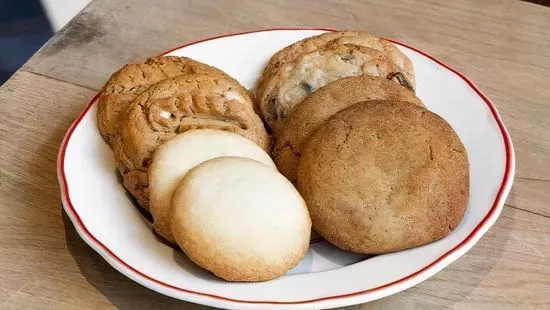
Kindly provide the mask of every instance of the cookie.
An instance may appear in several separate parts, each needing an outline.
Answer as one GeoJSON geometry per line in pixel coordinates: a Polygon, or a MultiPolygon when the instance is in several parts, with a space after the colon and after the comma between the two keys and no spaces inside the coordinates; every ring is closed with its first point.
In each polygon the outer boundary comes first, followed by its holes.
{"type": "Polygon", "coordinates": [[[154,153],[148,170],[150,201],[150,211],[154,221],[154,228],[156,232],[170,242],[174,242],[170,226],[170,203],[174,190],[188,171],[202,162],[218,157],[227,156],[244,157],[254,159],[274,168],[274,163],[265,151],[255,143],[237,134],[224,131],[208,129],[196,129],[183,132],[160,146],[154,153]]]}
{"type": "Polygon", "coordinates": [[[150,164],[152,154],[159,145],[180,133],[192,129],[201,129],[205,128],[223,130],[239,134],[253,141],[265,150],[269,150],[270,142],[269,137],[260,118],[254,111],[252,100],[246,90],[239,84],[233,80],[217,76],[202,74],[189,74],[165,80],[155,84],[140,94],[132,103],[125,114],[120,129],[120,133],[116,136],[112,145],[117,165],[124,179],[124,185],[132,195],[137,198],[138,202],[147,209],[148,202],[147,175],[147,170],[150,164]]]}
{"type": "Polygon", "coordinates": [[[293,61],[283,65],[262,87],[258,88],[257,97],[260,110],[264,119],[270,128],[276,133],[280,130],[296,105],[315,90],[331,82],[347,76],[366,75],[385,77],[398,71],[397,67],[382,53],[372,49],[356,45],[334,45],[302,55],[293,61]]]}
{"type": "Polygon", "coordinates": [[[144,63],[128,64],[112,75],[104,87],[98,100],[98,110],[97,115],[98,127],[102,135],[107,142],[111,143],[114,136],[118,134],[120,123],[120,117],[130,104],[133,99],[152,85],[162,80],[180,75],[194,73],[199,73],[223,76],[230,79],[223,71],[205,64],[186,57],[166,56],[159,56],[147,59],[144,63]]]}
{"type": "Polygon", "coordinates": [[[356,104],[339,112],[318,128],[305,143],[298,171],[298,187],[308,206],[315,230],[327,240],[342,249],[367,254],[385,253],[422,245],[446,237],[460,222],[467,206],[469,191],[469,167],[467,153],[458,136],[443,118],[417,105],[394,101],[371,101],[356,104]]]}
{"type": "Polygon", "coordinates": [[[171,225],[176,242],[190,259],[199,266],[228,281],[263,281],[272,279],[284,274],[299,263],[305,255],[309,246],[311,222],[305,203],[291,183],[273,168],[252,159],[233,157],[219,157],[200,164],[187,173],[173,195],[171,225]]]}
{"type": "Polygon", "coordinates": [[[271,58],[265,69],[259,84],[260,85],[264,83],[263,79],[273,74],[272,72],[284,64],[294,60],[299,56],[329,45],[335,44],[340,45],[349,43],[363,46],[377,50],[386,54],[398,67],[404,74],[414,90],[415,84],[414,67],[410,59],[403,54],[397,47],[387,40],[378,37],[365,32],[349,31],[340,31],[338,32],[328,32],[301,40],[288,46],[274,54],[271,58]]]}
{"type": "Polygon", "coordinates": [[[285,125],[278,133],[275,138],[275,142],[272,154],[280,172],[288,178],[291,182],[295,183],[302,145],[314,130],[333,115],[342,110],[358,102],[372,100],[408,101],[418,105],[423,106],[422,102],[410,91],[403,87],[384,78],[362,75],[360,76],[347,77],[330,83],[320,88],[307,97],[295,107],[293,112],[285,125]]]}

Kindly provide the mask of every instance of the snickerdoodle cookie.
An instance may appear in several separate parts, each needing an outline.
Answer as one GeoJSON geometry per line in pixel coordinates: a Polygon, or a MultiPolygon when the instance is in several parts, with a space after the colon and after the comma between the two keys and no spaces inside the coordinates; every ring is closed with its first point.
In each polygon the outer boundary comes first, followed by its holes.
{"type": "Polygon", "coordinates": [[[420,106],[406,102],[370,101],[356,104],[337,113],[314,132],[304,146],[298,172],[298,187],[308,206],[315,230],[326,239],[342,249],[362,253],[385,253],[422,245],[444,237],[460,223],[466,209],[469,192],[469,165],[466,151],[458,136],[444,119],[420,106]]]}

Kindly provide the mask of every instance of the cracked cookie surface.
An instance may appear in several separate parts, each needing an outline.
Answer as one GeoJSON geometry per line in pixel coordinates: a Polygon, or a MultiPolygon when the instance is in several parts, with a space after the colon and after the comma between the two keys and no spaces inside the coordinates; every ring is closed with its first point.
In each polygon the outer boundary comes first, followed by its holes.
{"type": "Polygon", "coordinates": [[[302,145],[316,128],[336,113],[358,102],[372,100],[380,100],[407,101],[422,106],[422,102],[412,92],[401,86],[384,78],[362,75],[360,76],[346,77],[323,86],[314,92],[297,105],[283,128],[277,133],[272,153],[274,159],[280,172],[288,178],[291,182],[295,183],[302,145]]]}
{"type": "Polygon", "coordinates": [[[189,74],[161,81],[140,94],[132,103],[126,112],[120,127],[120,132],[113,141],[113,149],[118,168],[123,176],[125,186],[137,199],[139,203],[147,209],[148,205],[148,193],[147,172],[153,153],[159,145],[180,133],[190,129],[212,129],[223,130],[239,134],[256,143],[265,150],[269,150],[270,140],[261,120],[254,110],[253,102],[248,93],[240,84],[231,79],[204,74],[189,74]]]}
{"type": "Polygon", "coordinates": [[[160,81],[173,77],[185,74],[198,73],[223,76],[232,79],[222,71],[216,68],[186,57],[168,56],[159,56],[150,58],[143,63],[128,64],[112,75],[104,87],[98,101],[98,108],[97,117],[99,130],[106,141],[111,144],[114,136],[118,134],[121,120],[120,118],[133,100],[141,93],[152,85],[160,81]]]}
{"type": "Polygon", "coordinates": [[[304,146],[298,172],[298,187],[308,206],[314,227],[321,236],[342,249],[362,253],[373,254],[391,252],[425,244],[442,238],[451,232],[460,222],[466,209],[469,193],[469,165],[466,151],[457,135],[446,121],[437,115],[417,105],[394,101],[370,101],[356,104],[336,114],[314,132],[304,146]]]}

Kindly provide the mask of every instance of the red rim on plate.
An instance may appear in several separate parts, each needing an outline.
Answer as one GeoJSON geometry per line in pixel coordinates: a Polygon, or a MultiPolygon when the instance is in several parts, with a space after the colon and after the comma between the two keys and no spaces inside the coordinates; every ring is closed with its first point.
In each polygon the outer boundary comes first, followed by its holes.
{"type": "MultiPolygon", "coordinates": [[[[511,139],[493,103],[468,78],[461,73],[426,53],[408,45],[394,40],[387,39],[392,42],[412,50],[428,58],[449,70],[461,78],[481,97],[488,107],[501,132],[506,152],[505,172],[496,197],[490,210],[477,226],[473,229],[467,237],[457,245],[423,268],[400,279],[371,289],[332,296],[328,296],[309,300],[285,301],[273,301],[263,300],[259,301],[247,300],[240,300],[217,295],[199,292],[171,285],[147,275],[128,264],[119,257],[94,236],[87,228],[74,208],[70,198],[68,185],[66,179],[64,162],[67,145],[76,127],[99,97],[100,93],[94,96],[70,127],[62,143],[57,161],[59,180],[63,196],[67,202],[65,206],[78,222],[72,224],[78,225],[90,240],[105,251],[109,256],[118,262],[131,273],[147,280],[171,289],[186,293],[225,301],[248,304],[278,304],[282,305],[303,304],[335,299],[340,299],[367,294],[401,284],[408,280],[419,277],[443,260],[468,244],[470,240],[483,234],[482,229],[497,211],[504,194],[505,190],[511,181],[512,163],[512,152],[511,139]]],[[[165,55],[173,51],[195,44],[216,39],[252,33],[282,30],[305,30],[338,31],[330,28],[274,28],[268,29],[244,32],[213,37],[182,45],[161,54],[165,55]]]]}

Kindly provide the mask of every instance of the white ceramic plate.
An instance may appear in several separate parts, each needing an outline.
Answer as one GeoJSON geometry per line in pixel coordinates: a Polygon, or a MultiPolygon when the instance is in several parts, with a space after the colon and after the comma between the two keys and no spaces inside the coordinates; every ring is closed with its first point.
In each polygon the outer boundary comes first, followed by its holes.
{"type": "MultiPolygon", "coordinates": [[[[463,221],[448,237],[425,246],[370,258],[341,251],[323,241],[312,244],[307,255],[299,265],[282,278],[260,283],[229,283],[218,279],[192,264],[183,253],[162,243],[153,235],[149,221],[138,211],[117,179],[112,152],[102,139],[96,125],[96,96],[87,106],[66,134],[58,158],[58,174],[64,208],[82,238],[112,266],[131,279],[153,290],[175,298],[222,308],[326,308],[361,303],[391,295],[425,280],[458,258],[472,247],[497,219],[511,186],[514,173],[514,155],[511,140],[493,104],[472,82],[458,72],[417,49],[395,42],[399,48],[413,61],[416,70],[417,94],[429,109],[444,117],[458,133],[468,152],[470,163],[470,199],[463,221]]],[[[320,29],[274,29],[224,36],[200,41],[169,51],[168,55],[187,56],[220,68],[237,79],[248,88],[252,88],[263,67],[274,52],[300,39],[328,31],[320,29]]]]}

